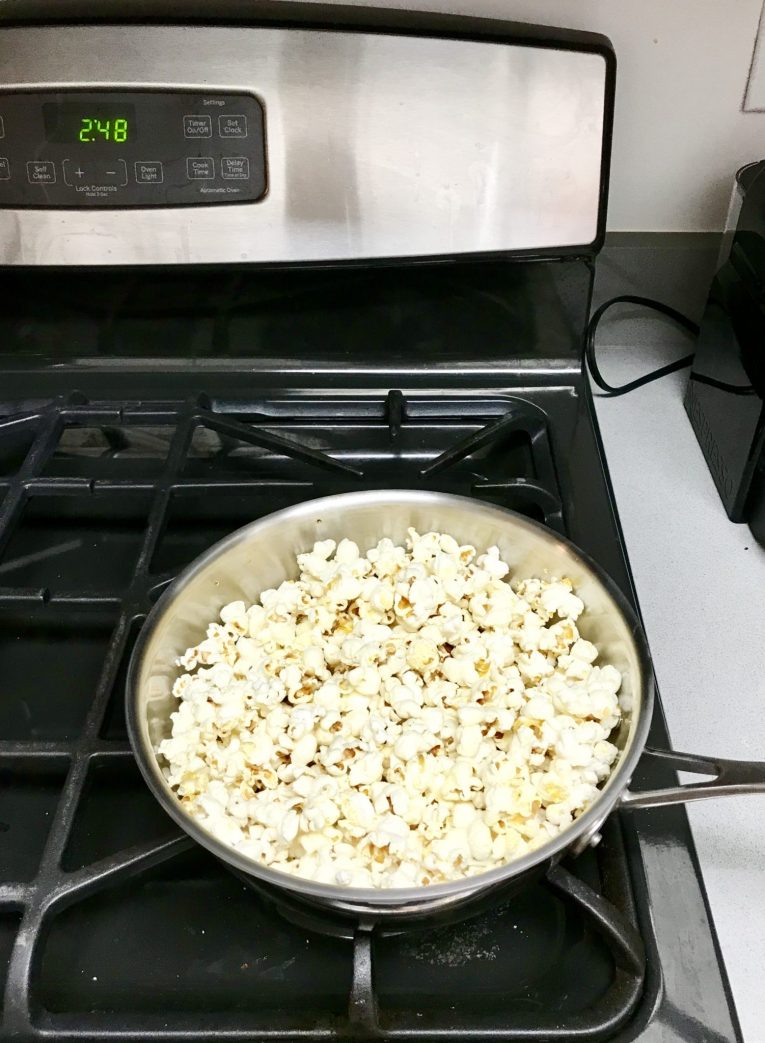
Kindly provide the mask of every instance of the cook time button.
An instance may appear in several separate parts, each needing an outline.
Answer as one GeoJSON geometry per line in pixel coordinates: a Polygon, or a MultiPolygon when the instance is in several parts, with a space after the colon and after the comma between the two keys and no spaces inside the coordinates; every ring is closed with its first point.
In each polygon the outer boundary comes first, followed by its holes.
{"type": "Polygon", "coordinates": [[[249,159],[246,157],[233,157],[229,156],[221,158],[221,170],[222,178],[228,180],[244,180],[249,179],[249,159]]]}
{"type": "Polygon", "coordinates": [[[214,161],[212,157],[188,157],[186,161],[187,171],[187,178],[190,180],[212,180],[215,176],[214,161]]]}

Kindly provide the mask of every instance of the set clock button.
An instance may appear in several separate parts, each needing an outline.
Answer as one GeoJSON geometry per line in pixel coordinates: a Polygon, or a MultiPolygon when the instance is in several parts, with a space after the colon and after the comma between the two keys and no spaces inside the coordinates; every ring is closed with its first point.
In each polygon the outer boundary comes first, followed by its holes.
{"type": "Polygon", "coordinates": [[[221,137],[238,138],[243,138],[247,137],[247,117],[244,115],[223,115],[218,117],[218,121],[219,133],[221,137]]]}
{"type": "Polygon", "coordinates": [[[208,138],[212,137],[212,117],[208,115],[185,115],[183,118],[184,136],[187,138],[208,138]]]}
{"type": "Polygon", "coordinates": [[[244,180],[249,179],[249,159],[246,157],[236,157],[228,156],[221,159],[221,172],[223,179],[232,180],[244,180]]]}
{"type": "Polygon", "coordinates": [[[7,157],[0,157],[0,181],[5,180],[10,180],[11,175],[10,172],[10,165],[7,157]]]}
{"type": "Polygon", "coordinates": [[[30,161],[26,163],[27,177],[29,183],[43,185],[56,183],[56,170],[54,161],[30,161]]]}
{"type": "Polygon", "coordinates": [[[158,161],[138,161],[134,163],[135,171],[135,179],[137,183],[150,184],[158,184],[163,183],[163,164],[158,161]]]}
{"type": "Polygon", "coordinates": [[[186,158],[187,176],[188,180],[207,180],[214,179],[215,175],[214,159],[211,157],[190,157],[186,158]]]}

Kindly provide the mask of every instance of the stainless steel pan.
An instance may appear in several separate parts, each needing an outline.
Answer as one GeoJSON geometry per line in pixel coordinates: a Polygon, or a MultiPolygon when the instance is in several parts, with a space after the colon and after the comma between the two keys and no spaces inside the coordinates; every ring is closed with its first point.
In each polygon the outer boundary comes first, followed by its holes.
{"type": "Polygon", "coordinates": [[[632,810],[728,794],[765,791],[765,763],[748,763],[644,749],[653,708],[654,684],[647,644],[640,623],[618,587],[593,561],[564,538],[518,514],[458,496],[427,492],[385,490],[345,494],[306,502],[251,523],[213,546],[174,581],[159,600],[144,625],[130,663],[126,691],[128,731],[137,762],[151,790],[169,815],[195,840],[248,877],[281,889],[293,899],[347,915],[398,922],[469,905],[489,890],[519,885],[550,868],[568,851],[577,852],[598,839],[602,823],[615,807],[632,810]],[[206,624],[217,617],[221,607],[232,600],[256,601],[261,591],[296,575],[296,554],[310,548],[316,540],[351,538],[364,550],[386,536],[401,544],[410,526],[421,532],[439,530],[482,549],[497,544],[516,578],[545,574],[570,576],[587,609],[578,624],[583,636],[597,644],[604,660],[613,663],[623,674],[621,696],[627,709],[614,740],[622,752],[597,801],[568,829],[537,850],[489,872],[454,882],[418,888],[378,890],[327,885],[296,878],[260,864],[218,841],[186,813],[162,776],[155,749],[170,730],[169,716],[176,702],[170,689],[177,674],[176,657],[203,637],[206,624]],[[627,789],[637,761],[646,751],[680,769],[714,776],[713,781],[636,794],[627,789]]]}

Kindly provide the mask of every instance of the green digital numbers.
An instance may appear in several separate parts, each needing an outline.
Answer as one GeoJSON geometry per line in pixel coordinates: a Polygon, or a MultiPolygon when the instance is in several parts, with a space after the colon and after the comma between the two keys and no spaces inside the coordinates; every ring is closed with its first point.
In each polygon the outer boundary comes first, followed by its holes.
{"type": "Polygon", "coordinates": [[[126,118],[105,119],[105,120],[87,117],[81,117],[78,137],[81,142],[109,141],[119,143],[125,143],[128,139],[129,123],[126,118]]]}

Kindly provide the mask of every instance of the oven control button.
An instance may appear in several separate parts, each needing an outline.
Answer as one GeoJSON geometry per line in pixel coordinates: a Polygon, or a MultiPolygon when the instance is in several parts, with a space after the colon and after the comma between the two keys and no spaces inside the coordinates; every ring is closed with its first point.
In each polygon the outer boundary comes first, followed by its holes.
{"type": "Polygon", "coordinates": [[[78,160],[64,159],[63,164],[63,175],[65,184],[85,193],[100,190],[111,190],[127,185],[128,180],[126,163],[123,159],[109,159],[100,160],[88,159],[78,160]]]}
{"type": "Polygon", "coordinates": [[[247,119],[245,115],[223,115],[218,117],[219,136],[226,138],[243,138],[247,137],[247,119]]]}
{"type": "Polygon", "coordinates": [[[223,179],[234,180],[245,180],[249,179],[249,159],[246,157],[236,157],[228,156],[221,159],[221,171],[223,179]]]}
{"type": "Polygon", "coordinates": [[[185,115],[183,118],[184,136],[187,138],[207,138],[212,137],[212,117],[208,115],[185,115]]]}
{"type": "Polygon", "coordinates": [[[10,166],[9,161],[7,157],[0,157],[0,180],[10,180],[10,166]]]}
{"type": "Polygon", "coordinates": [[[0,116],[0,139],[4,138],[5,134],[4,121],[2,116],[0,116]]]}
{"type": "Polygon", "coordinates": [[[163,164],[158,161],[136,161],[134,165],[136,182],[144,184],[158,184],[163,183],[163,164]]]}
{"type": "Polygon", "coordinates": [[[188,157],[186,161],[187,173],[188,180],[207,180],[214,179],[215,175],[214,160],[212,157],[188,157]]]}
{"type": "Polygon", "coordinates": [[[32,184],[52,184],[56,183],[56,174],[55,163],[52,161],[39,161],[30,161],[26,163],[28,181],[32,184]]]}

